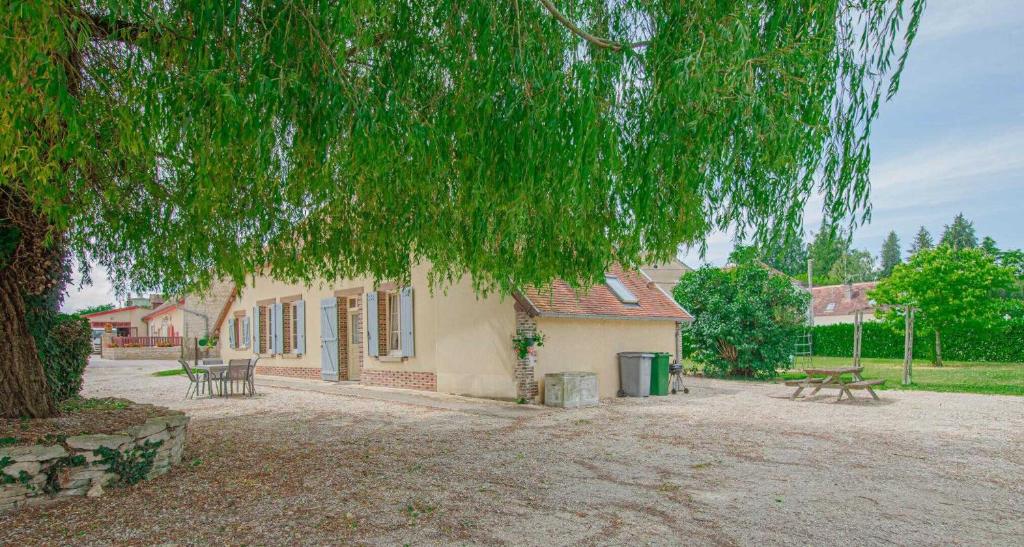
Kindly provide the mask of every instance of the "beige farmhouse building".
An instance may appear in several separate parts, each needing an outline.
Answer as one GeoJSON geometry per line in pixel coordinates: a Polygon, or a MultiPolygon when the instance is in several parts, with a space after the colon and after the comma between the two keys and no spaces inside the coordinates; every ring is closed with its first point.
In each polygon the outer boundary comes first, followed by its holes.
{"type": "Polygon", "coordinates": [[[468,278],[443,290],[431,291],[427,278],[428,267],[416,267],[407,286],[374,283],[368,279],[353,279],[311,286],[283,283],[264,275],[254,276],[250,285],[239,289],[228,301],[218,325],[221,356],[228,359],[260,356],[256,373],[338,381],[355,381],[368,385],[425,390],[503,399],[533,399],[542,395],[544,373],[588,370],[598,375],[601,397],[612,397],[619,389],[617,353],[625,351],[658,351],[675,353],[679,326],[693,319],[646,275],[614,268],[606,274],[606,282],[580,294],[561,281],[544,291],[531,289],[506,297],[476,295],[468,278]],[[532,348],[527,356],[520,359],[512,338],[539,330],[545,336],[543,346],[532,348]]]}

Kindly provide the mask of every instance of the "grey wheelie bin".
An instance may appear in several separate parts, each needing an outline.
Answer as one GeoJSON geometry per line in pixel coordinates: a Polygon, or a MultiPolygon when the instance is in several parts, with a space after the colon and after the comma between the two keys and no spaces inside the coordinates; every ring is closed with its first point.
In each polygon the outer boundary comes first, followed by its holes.
{"type": "Polygon", "coordinates": [[[651,377],[651,364],[655,353],[645,352],[618,352],[620,379],[620,396],[641,397],[646,397],[650,395],[651,377]]]}

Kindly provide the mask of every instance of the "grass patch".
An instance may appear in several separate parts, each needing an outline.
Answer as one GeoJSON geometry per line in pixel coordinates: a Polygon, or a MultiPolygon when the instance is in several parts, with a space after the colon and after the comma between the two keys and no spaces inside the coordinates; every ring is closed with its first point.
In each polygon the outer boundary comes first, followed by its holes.
{"type": "MultiPolygon", "coordinates": [[[[992,394],[1024,396],[1024,363],[945,362],[943,367],[937,367],[927,361],[914,361],[912,368],[912,383],[905,387],[902,383],[903,360],[865,359],[861,361],[864,368],[862,375],[863,379],[884,379],[887,383],[875,389],[883,389],[992,394]]],[[[794,369],[780,373],[781,380],[800,379],[806,376],[798,369],[850,366],[853,359],[842,357],[814,357],[812,361],[800,356],[796,361],[794,369]]]]}
{"type": "Polygon", "coordinates": [[[173,376],[180,375],[184,375],[185,373],[184,369],[179,367],[180,368],[159,371],[152,373],[152,376],[159,377],[173,376]]]}

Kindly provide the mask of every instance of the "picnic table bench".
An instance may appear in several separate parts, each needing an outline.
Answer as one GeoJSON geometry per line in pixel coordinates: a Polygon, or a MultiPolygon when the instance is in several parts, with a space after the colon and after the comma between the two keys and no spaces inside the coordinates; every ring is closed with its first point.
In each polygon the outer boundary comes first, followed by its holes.
{"type": "Polygon", "coordinates": [[[790,398],[794,400],[807,388],[813,388],[810,396],[817,394],[822,388],[830,388],[839,389],[839,396],[837,401],[841,400],[845,394],[850,400],[854,399],[851,389],[862,389],[867,391],[874,400],[880,400],[872,387],[884,384],[885,380],[881,379],[864,380],[861,376],[864,367],[852,367],[822,368],[815,368],[803,369],[807,377],[803,379],[786,381],[785,385],[797,388],[790,398]],[[849,374],[853,381],[846,381],[842,378],[844,374],[849,374]]]}

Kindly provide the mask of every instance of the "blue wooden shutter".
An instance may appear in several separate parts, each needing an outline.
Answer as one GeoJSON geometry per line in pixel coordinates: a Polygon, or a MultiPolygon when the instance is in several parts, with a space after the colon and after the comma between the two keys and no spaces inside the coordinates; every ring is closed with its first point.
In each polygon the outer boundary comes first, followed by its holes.
{"type": "Polygon", "coordinates": [[[331,297],[320,300],[321,318],[321,368],[322,380],[335,381],[339,380],[338,359],[338,334],[337,323],[338,319],[337,298],[331,297]]]}
{"type": "Polygon", "coordinates": [[[378,293],[374,292],[369,292],[366,296],[367,337],[368,349],[368,354],[375,357],[379,355],[378,328],[379,330],[378,311],[378,293]]]}
{"type": "Polygon", "coordinates": [[[231,317],[228,321],[229,341],[229,348],[234,349],[237,347],[236,330],[236,319],[231,317]]]}
{"type": "Polygon", "coordinates": [[[305,306],[303,300],[299,300],[293,303],[295,307],[295,325],[293,325],[296,335],[295,337],[296,341],[295,353],[299,354],[305,354],[306,350],[305,325],[305,306]]]}
{"type": "Polygon", "coordinates": [[[249,317],[243,317],[241,324],[241,331],[240,340],[238,343],[238,347],[243,347],[248,345],[250,338],[250,327],[251,323],[249,317]]]}
{"type": "Polygon", "coordinates": [[[269,304],[265,306],[265,310],[267,325],[265,330],[267,334],[266,339],[266,352],[273,355],[275,346],[274,341],[275,333],[274,324],[274,304],[269,304]]]}
{"type": "Polygon", "coordinates": [[[402,355],[408,357],[415,356],[413,307],[413,291],[412,287],[405,287],[400,290],[399,296],[400,304],[400,346],[402,355]]]}
{"type": "Polygon", "coordinates": [[[253,352],[257,354],[261,353],[260,340],[259,306],[253,307],[252,326],[252,346],[253,352]]]}
{"type": "Polygon", "coordinates": [[[279,303],[272,304],[273,316],[273,343],[274,341],[273,353],[278,354],[283,353],[283,339],[284,335],[283,324],[283,304],[279,303]]]}

